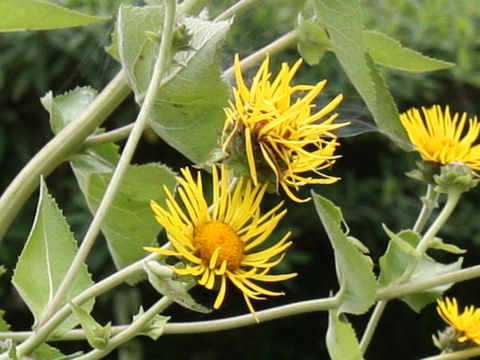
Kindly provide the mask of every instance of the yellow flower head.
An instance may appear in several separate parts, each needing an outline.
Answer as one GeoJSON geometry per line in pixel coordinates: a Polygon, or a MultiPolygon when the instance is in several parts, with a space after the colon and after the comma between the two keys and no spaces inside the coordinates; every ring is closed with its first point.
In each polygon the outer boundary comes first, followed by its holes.
{"type": "Polygon", "coordinates": [[[213,169],[213,200],[210,208],[204,196],[201,174],[195,180],[188,168],[181,170],[182,177],[177,178],[179,185],[178,192],[183,204],[183,209],[166,187],[167,196],[166,209],[152,200],[151,205],[157,220],[164,228],[173,249],[163,249],[146,247],[145,250],[183,259],[187,266],[173,269],[178,275],[192,275],[198,278],[198,284],[212,290],[215,284],[219,284],[219,291],[213,307],[218,309],[224,301],[227,279],[242,292],[249,310],[255,315],[250,299],[264,299],[263,295],[278,296],[284,293],[267,290],[255,283],[255,281],[272,282],[290,279],[297,274],[270,275],[269,271],[283,260],[284,252],[292,243],[286,241],[291,233],[287,233],[280,241],[269,247],[264,246],[259,250],[273,231],[282,217],[286,214],[286,210],[280,211],[282,202],[263,215],[260,212],[260,204],[267,187],[253,186],[251,182],[243,178],[232,184],[227,172],[222,167],[220,175],[215,165],[213,169]]]}
{"type": "Polygon", "coordinates": [[[476,117],[468,119],[468,127],[466,127],[467,114],[463,113],[461,116],[456,112],[452,117],[448,105],[443,112],[439,104],[427,109],[422,107],[421,112],[417,109],[413,108],[400,115],[400,120],[407,132],[411,142],[424,160],[441,164],[443,165],[454,162],[462,162],[473,171],[480,170],[480,145],[475,145],[480,133],[480,125],[476,117]]]}
{"type": "Polygon", "coordinates": [[[472,341],[478,345],[480,345],[480,309],[473,306],[465,307],[463,313],[459,313],[456,298],[451,299],[447,298],[444,300],[437,300],[437,311],[443,320],[448,324],[455,329],[458,334],[458,342],[472,341]]]}
{"type": "Polygon", "coordinates": [[[284,62],[276,78],[272,80],[269,70],[269,58],[267,57],[260,67],[249,89],[245,84],[240,66],[239,57],[235,56],[235,73],[237,86],[234,90],[234,102],[230,102],[230,107],[225,109],[226,119],[222,136],[223,151],[230,157],[239,157],[238,153],[242,153],[248,165],[248,173],[254,183],[275,183],[277,191],[280,185],[292,200],[302,202],[290,189],[290,186],[297,190],[301,186],[308,184],[328,184],[336,182],[338,178],[327,175],[319,171],[331,166],[339,156],[333,154],[338,144],[336,135],[331,132],[348,124],[333,124],[338,114],[331,114],[344,97],[340,94],[317,112],[311,113],[315,106],[312,102],[319,94],[326,84],[325,80],[313,85],[301,85],[291,86],[290,84],[302,61],[298,60],[291,69],[284,62]],[[304,173],[315,173],[317,177],[311,177],[304,173]],[[302,98],[299,93],[306,93],[302,98]]]}

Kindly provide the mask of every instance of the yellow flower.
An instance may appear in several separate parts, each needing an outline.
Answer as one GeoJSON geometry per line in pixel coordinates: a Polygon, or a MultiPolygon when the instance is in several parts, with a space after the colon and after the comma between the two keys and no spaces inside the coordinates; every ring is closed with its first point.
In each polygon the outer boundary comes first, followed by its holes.
{"type": "Polygon", "coordinates": [[[443,165],[454,162],[461,162],[473,170],[480,170],[480,145],[475,145],[480,133],[480,125],[476,117],[468,119],[468,127],[466,127],[467,114],[463,113],[461,116],[456,112],[452,117],[448,105],[443,112],[439,104],[427,109],[422,107],[422,112],[414,108],[400,115],[400,120],[407,132],[411,142],[424,160],[438,163],[443,165]]]}
{"type": "Polygon", "coordinates": [[[459,314],[457,302],[455,298],[452,299],[446,298],[445,301],[441,300],[437,300],[437,311],[444,321],[456,330],[458,334],[458,342],[472,341],[478,345],[480,345],[480,309],[473,306],[465,307],[464,312],[459,314]]]}
{"type": "Polygon", "coordinates": [[[316,113],[311,114],[315,106],[312,102],[319,94],[326,84],[325,80],[313,85],[301,85],[291,86],[290,84],[302,61],[298,60],[291,69],[284,62],[276,78],[272,82],[269,70],[269,58],[267,57],[260,67],[249,88],[244,84],[238,54],[235,58],[235,73],[237,86],[234,90],[234,103],[230,101],[230,107],[225,109],[226,117],[222,137],[222,149],[229,156],[238,157],[238,152],[243,153],[248,165],[248,172],[254,184],[260,183],[275,182],[277,192],[280,185],[291,199],[298,202],[308,201],[299,199],[290,189],[290,186],[297,190],[302,186],[308,184],[328,184],[336,182],[338,178],[319,172],[332,165],[340,155],[333,155],[338,145],[337,136],[331,132],[349,123],[333,124],[339,114],[331,114],[342,100],[342,95],[337,96],[316,113]],[[311,177],[304,173],[314,172],[317,177],[311,177]],[[302,98],[299,93],[306,93],[302,98]],[[320,121],[328,115],[327,119],[320,121]]]}
{"type": "Polygon", "coordinates": [[[260,205],[267,187],[253,186],[251,182],[243,178],[232,184],[227,172],[222,167],[220,175],[215,165],[212,169],[213,179],[213,200],[210,208],[204,196],[201,174],[195,180],[188,168],[181,170],[182,177],[177,178],[179,185],[178,192],[183,204],[183,210],[166,187],[167,194],[166,209],[152,200],[151,206],[159,223],[164,227],[173,249],[165,249],[146,247],[145,250],[183,259],[186,264],[184,268],[173,268],[178,275],[192,275],[198,278],[198,283],[208,289],[212,289],[219,284],[219,291],[214,304],[215,310],[220,307],[225,297],[227,279],[242,292],[247,305],[252,314],[256,317],[250,299],[264,299],[263,295],[275,296],[284,294],[268,290],[258,285],[254,281],[273,282],[287,280],[297,275],[293,274],[269,275],[270,270],[283,260],[284,252],[292,243],[287,241],[290,233],[270,247],[262,246],[273,231],[282,217],[286,214],[286,210],[277,212],[282,206],[282,202],[261,216],[260,205]]]}

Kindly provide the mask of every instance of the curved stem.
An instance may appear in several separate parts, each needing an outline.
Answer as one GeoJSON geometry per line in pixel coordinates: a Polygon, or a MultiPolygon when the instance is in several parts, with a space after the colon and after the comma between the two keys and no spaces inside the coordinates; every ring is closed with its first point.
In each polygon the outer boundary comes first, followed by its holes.
{"type": "Polygon", "coordinates": [[[134,126],[134,123],[129,124],[111,131],[109,131],[99,135],[90,136],[84,141],[83,146],[85,148],[96,146],[104,143],[113,142],[123,139],[128,137],[134,126]]]}
{"type": "Polygon", "coordinates": [[[169,61],[171,41],[174,26],[175,12],[175,0],[166,0],[166,5],[165,24],[157,60],[155,64],[145,100],[141,108],[133,129],[128,139],[119,161],[93,219],[74,259],[62,281],[54,297],[49,303],[44,315],[43,322],[47,321],[57,309],[59,305],[66,295],[79,270],[83,265],[85,260],[91,249],[100,231],[101,226],[115,197],[128,166],[141,136],[146,126],[148,118],[154,105],[158,92],[160,82],[167,67],[169,61]]]}
{"type": "MultiPolygon", "coordinates": [[[[256,52],[245,58],[241,62],[241,67],[243,71],[252,67],[256,64],[262,61],[266,54],[272,55],[277,53],[295,44],[298,40],[298,33],[296,30],[292,30],[266,46],[256,51],[256,52]]],[[[234,78],[234,66],[232,66],[223,72],[223,78],[227,81],[232,81],[234,78]]]]}
{"type": "MultiPolygon", "coordinates": [[[[432,240],[447,220],[453,211],[461,196],[461,192],[454,190],[448,194],[447,202],[438,216],[419,242],[416,248],[417,257],[408,264],[402,276],[395,282],[398,284],[406,283],[415,270],[421,257],[422,257],[430,245],[432,240]]],[[[387,304],[387,301],[379,301],[376,305],[360,342],[360,348],[363,354],[365,352],[372,338],[380,319],[387,304]]],[[[428,185],[427,192],[423,201],[423,205],[415,224],[414,231],[421,232],[434,207],[435,199],[437,195],[432,185],[428,185]]]]}
{"type": "MultiPolygon", "coordinates": [[[[447,274],[444,274],[424,280],[390,286],[377,291],[376,300],[383,301],[397,298],[440,286],[474,279],[480,277],[480,265],[470,267],[447,274]]],[[[250,314],[247,314],[226,319],[187,323],[166,323],[164,334],[185,334],[193,332],[209,332],[226,330],[236,328],[235,324],[240,326],[255,325],[254,317],[250,314]]],[[[342,295],[340,291],[335,297],[298,302],[256,312],[261,321],[270,321],[278,318],[316,311],[328,310],[336,307],[342,295]]],[[[143,271],[143,262],[154,260],[159,255],[153,254],[123,269],[106,279],[94,285],[77,296],[72,300],[75,304],[80,305],[89,299],[98,295],[122,283],[125,277],[143,271]]],[[[0,339],[11,339],[18,342],[34,336],[44,336],[39,339],[39,343],[45,340],[48,336],[69,314],[71,309],[69,305],[65,305],[49,322],[36,333],[30,331],[16,332],[0,332],[0,339]],[[45,327],[49,327],[50,331],[44,331],[45,327]]],[[[50,340],[60,341],[81,340],[86,338],[84,330],[76,329],[68,332],[60,338],[50,338],[50,340]]],[[[129,325],[112,326],[112,333],[116,334],[126,329],[129,325]]],[[[23,343],[19,346],[20,350],[27,343],[23,343]]]]}
{"type": "MultiPolygon", "coordinates": [[[[158,259],[159,255],[157,254],[152,254],[118,271],[107,278],[93,285],[76,296],[72,300],[72,302],[79,306],[88,300],[94,298],[107,291],[123,283],[124,283],[126,277],[137,274],[143,271],[144,262],[158,259]]],[[[71,306],[67,303],[53,315],[47,322],[34,332],[21,344],[17,348],[17,354],[22,355],[30,353],[51,335],[54,331],[71,313],[71,306]]],[[[1,360],[8,360],[8,354],[5,353],[0,355],[1,360]]]]}
{"type": "Polygon", "coordinates": [[[434,191],[434,186],[431,184],[427,184],[427,190],[426,195],[422,199],[423,205],[420,213],[418,217],[412,230],[418,233],[421,233],[432,212],[434,208],[438,206],[437,203],[438,194],[434,191]]]}
{"type": "Polygon", "coordinates": [[[226,10],[215,18],[214,21],[219,21],[228,19],[234,16],[238,16],[240,14],[244,11],[245,11],[256,3],[262,1],[260,0],[241,0],[226,10]]]}
{"type": "Polygon", "coordinates": [[[207,5],[210,0],[184,0],[178,7],[178,12],[182,13],[186,15],[196,15],[201,12],[202,9],[207,5]]]}
{"type": "Polygon", "coordinates": [[[173,302],[169,299],[164,297],[158,301],[147,311],[140,316],[122,331],[110,339],[106,347],[99,349],[95,349],[84,355],[76,358],[78,360],[91,360],[100,359],[127,341],[138,335],[141,331],[145,329],[154,317],[161,312],[173,302]]]}
{"type": "Polygon", "coordinates": [[[0,241],[0,243],[9,227],[22,207],[34,190],[38,187],[40,176],[47,176],[70,155],[78,151],[86,137],[92,133],[118,106],[131,93],[122,71],[117,74],[96,98],[92,102],[77,119],[64,128],[39,151],[17,175],[4,192],[0,198],[0,241]]]}

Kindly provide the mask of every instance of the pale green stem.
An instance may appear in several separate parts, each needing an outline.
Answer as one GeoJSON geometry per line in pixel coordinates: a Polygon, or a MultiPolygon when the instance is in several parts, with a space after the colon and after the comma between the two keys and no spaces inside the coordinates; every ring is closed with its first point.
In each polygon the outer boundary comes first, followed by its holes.
{"type": "Polygon", "coordinates": [[[116,129],[99,135],[90,136],[84,141],[83,146],[85,148],[96,146],[104,143],[115,142],[123,139],[128,137],[134,126],[134,123],[132,123],[116,129]]]}
{"type": "Polygon", "coordinates": [[[456,283],[469,280],[480,277],[480,265],[477,265],[450,273],[437,276],[424,280],[388,286],[377,291],[377,300],[381,300],[392,299],[424,291],[424,290],[433,288],[444,285],[456,283]]]}
{"type": "Polygon", "coordinates": [[[17,175],[4,192],[0,198],[0,243],[9,227],[33,191],[38,187],[40,176],[47,176],[70,155],[79,150],[85,138],[93,132],[112,113],[131,91],[125,80],[123,72],[119,72],[76,120],[71,123],[63,129],[40,150],[17,175]]]}
{"type": "Polygon", "coordinates": [[[369,321],[361,339],[359,346],[360,346],[360,351],[364,354],[372,338],[381,317],[388,302],[388,301],[384,300],[382,301],[378,301],[370,317],[369,321]]]}
{"type": "MultiPolygon", "coordinates": [[[[246,70],[252,67],[263,60],[266,54],[273,55],[295,44],[298,40],[298,33],[296,30],[292,30],[268,45],[258,50],[254,53],[247,57],[242,60],[241,65],[242,70],[246,70]]],[[[233,81],[234,77],[234,65],[226,70],[223,74],[223,78],[228,81],[233,81]]]]}
{"type": "MultiPolygon", "coordinates": [[[[107,291],[123,283],[124,283],[126,277],[137,274],[143,271],[144,262],[158,259],[159,255],[157,254],[151,254],[145,258],[134,263],[118,271],[107,278],[93,285],[76,296],[71,301],[79,306],[88,300],[94,298],[107,291]]],[[[71,306],[67,304],[60,309],[42,326],[34,332],[32,333],[30,337],[17,347],[17,352],[19,356],[25,355],[30,353],[33,351],[52,334],[59,324],[63,322],[71,313],[71,306]]],[[[8,360],[8,355],[5,353],[0,355],[0,360],[8,360]]]]}
{"type": "MultiPolygon", "coordinates": [[[[471,267],[419,281],[394,285],[378,290],[376,296],[376,301],[383,301],[401,297],[444,285],[470,280],[480,277],[480,264],[471,267]]],[[[317,311],[324,311],[337,307],[342,295],[340,291],[335,297],[304,301],[256,312],[262,322],[288,316],[317,311]]],[[[234,323],[244,326],[256,324],[251,314],[224,319],[189,323],[166,323],[164,334],[184,334],[204,330],[209,331],[221,331],[235,328],[234,323]]],[[[89,299],[93,298],[122,283],[125,277],[136,274],[143,270],[143,262],[154,260],[157,254],[153,254],[121,270],[113,275],[94,285],[77,296],[72,300],[75,304],[80,305],[89,299]]],[[[36,333],[30,331],[16,332],[0,332],[0,339],[11,339],[17,342],[31,337],[46,335],[38,339],[38,344],[44,341],[53,330],[70,314],[71,307],[67,304],[43,327],[36,333]],[[51,329],[45,332],[46,327],[51,329]]],[[[86,338],[84,330],[76,329],[68,332],[60,338],[51,338],[50,340],[60,341],[81,340],[86,338]]],[[[129,325],[112,326],[112,333],[116,334],[126,329],[129,325]]],[[[27,343],[22,343],[19,348],[20,350],[27,343]]]]}
{"type": "Polygon", "coordinates": [[[103,222],[111,206],[130,163],[132,157],[143,132],[147,124],[148,118],[155,104],[161,80],[168,66],[171,46],[173,29],[175,24],[175,0],[165,0],[166,4],[165,23],[162,33],[162,37],[158,57],[155,64],[145,99],[142,105],[133,129],[125,145],[124,149],[114,172],[87,232],[82,242],[74,259],[57,290],[53,298],[48,305],[42,322],[47,321],[57,309],[59,305],[65,297],[78,272],[83,265],[100,231],[103,222]]]}
{"type": "Polygon", "coordinates": [[[180,12],[186,15],[196,15],[201,12],[202,9],[208,4],[209,0],[184,0],[178,7],[178,12],[180,12]]]}
{"type": "Polygon", "coordinates": [[[426,194],[424,198],[422,198],[423,205],[420,213],[418,217],[412,230],[418,233],[421,233],[432,212],[434,208],[438,206],[437,203],[437,199],[439,194],[434,191],[434,187],[432,184],[428,184],[426,194]]]}
{"type": "MultiPolygon", "coordinates": [[[[418,244],[416,250],[417,258],[409,263],[404,273],[397,282],[400,284],[407,281],[413,273],[417,265],[419,260],[423,255],[430,245],[432,240],[452,213],[462,193],[455,190],[448,194],[447,202],[439,215],[418,244]]],[[[368,347],[381,317],[384,311],[388,301],[380,301],[376,304],[360,342],[360,348],[363,354],[368,347]]],[[[427,190],[423,204],[414,226],[414,231],[420,232],[429,218],[434,207],[435,199],[437,195],[432,185],[428,185],[427,190]]]]}
{"type": "Polygon", "coordinates": [[[421,360],[464,360],[479,356],[480,356],[480,347],[476,347],[468,349],[467,349],[450,353],[440,354],[441,355],[432,356],[420,359],[421,360]]]}
{"type": "Polygon", "coordinates": [[[404,273],[398,281],[399,283],[404,282],[409,279],[415,270],[417,266],[420,259],[428,249],[430,246],[432,241],[438,232],[449,218],[458,203],[462,193],[463,192],[456,189],[452,189],[447,195],[447,200],[442,210],[435,220],[423,236],[416,248],[416,258],[410,262],[406,269],[404,273]]]}
{"type": "MultiPolygon", "coordinates": [[[[143,330],[145,329],[155,316],[161,312],[173,302],[171,300],[165,297],[158,301],[147,311],[140,316],[138,318],[122,331],[110,339],[105,347],[101,349],[95,349],[84,355],[76,358],[78,360],[93,360],[102,358],[121,345],[139,334],[143,330]]],[[[174,0],[165,0],[168,1],[176,1],[174,0]]]]}
{"type": "Polygon", "coordinates": [[[234,16],[237,16],[243,12],[247,10],[252,6],[261,1],[262,0],[241,0],[226,10],[215,18],[214,21],[219,21],[228,19],[234,16]]]}

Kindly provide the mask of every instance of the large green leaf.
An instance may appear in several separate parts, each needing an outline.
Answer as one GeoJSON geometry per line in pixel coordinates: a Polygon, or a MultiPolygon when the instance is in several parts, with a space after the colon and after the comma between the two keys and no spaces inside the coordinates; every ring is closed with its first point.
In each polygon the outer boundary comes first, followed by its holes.
{"type": "MultiPolygon", "coordinates": [[[[384,227],[387,235],[391,238],[386,253],[379,259],[380,273],[378,279],[379,287],[385,287],[394,284],[400,279],[411,262],[416,261],[415,248],[420,240],[419,234],[407,229],[396,234],[384,227]]],[[[460,269],[462,264],[463,259],[459,258],[456,262],[445,264],[436,261],[428,255],[424,254],[420,258],[411,276],[407,281],[414,282],[424,280],[437,276],[455,271],[460,269]]],[[[420,292],[400,298],[409,305],[413,310],[419,312],[426,305],[432,302],[443,294],[447,290],[454,284],[448,284],[429,289],[420,292]]]]}
{"type": "Polygon", "coordinates": [[[335,258],[339,282],[344,287],[345,291],[339,310],[339,312],[358,314],[364,314],[375,302],[376,284],[375,277],[372,270],[372,267],[365,255],[362,254],[357,246],[352,243],[342,229],[343,218],[340,209],[327,199],[319,195],[312,192],[313,199],[316,210],[325,228],[335,253],[335,258]]]}
{"type": "MultiPolygon", "coordinates": [[[[188,45],[185,49],[174,54],[171,66],[162,81],[154,109],[150,117],[150,125],[161,138],[195,163],[202,163],[209,153],[217,144],[218,133],[222,128],[224,118],[223,107],[227,106],[228,88],[220,78],[218,49],[230,26],[230,21],[209,22],[205,20],[190,18],[178,19],[178,28],[185,36],[184,40],[188,45]]],[[[141,103],[145,96],[158,52],[159,43],[146,34],[160,32],[163,25],[163,7],[157,6],[135,7],[122,6],[119,10],[116,32],[113,37],[117,42],[117,47],[112,49],[112,53],[117,52],[130,85],[135,93],[137,102],[141,103]]]]}
{"type": "Polygon", "coordinates": [[[444,61],[431,58],[411,49],[403,47],[398,41],[382,33],[375,31],[364,31],[364,39],[370,55],[376,63],[394,69],[410,72],[426,72],[447,69],[455,65],[454,63],[444,61]]]}
{"type": "Polygon", "coordinates": [[[336,310],[329,310],[329,322],[326,339],[327,348],[331,360],[362,360],[363,358],[355,331],[344,315],[338,315],[336,310]]]}
{"type": "MultiPolygon", "coordinates": [[[[139,166],[130,166],[124,178],[116,197],[102,226],[102,232],[106,238],[109,249],[117,268],[121,268],[138,260],[146,255],[143,246],[157,246],[156,238],[161,228],[155,219],[154,214],[149,205],[151,200],[164,204],[165,195],[163,185],[172,190],[176,182],[174,173],[170,169],[162,165],[153,163],[139,166]]],[[[86,196],[89,207],[94,214],[99,204],[112,175],[110,172],[93,172],[77,176],[87,176],[82,190],[86,196]]],[[[73,160],[73,164],[76,175],[81,171],[73,160]]]]}
{"type": "MultiPolygon", "coordinates": [[[[42,320],[49,302],[55,294],[59,286],[70,266],[77,251],[77,245],[62,213],[55,201],[49,194],[45,183],[41,180],[40,195],[36,215],[32,228],[14,271],[12,282],[22,298],[34,316],[36,325],[42,320]]],[[[93,284],[87,268],[82,266],[66,295],[62,300],[61,305],[65,304],[76,295],[93,284]]],[[[70,316],[57,329],[58,334],[79,324],[75,316],[70,316]]],[[[91,299],[81,306],[88,312],[92,309],[95,300],[91,299]]]]}
{"type": "Polygon", "coordinates": [[[0,32],[5,32],[31,30],[44,30],[65,28],[82,26],[111,19],[108,17],[103,17],[87,15],[43,0],[0,0],[0,32]]]}
{"type": "Polygon", "coordinates": [[[364,24],[359,0],[313,0],[317,10],[318,18],[329,34],[331,47],[345,72],[367,105],[380,131],[389,137],[403,148],[410,148],[406,133],[399,120],[399,114],[385,83],[368,52],[363,36],[364,24]]]}

